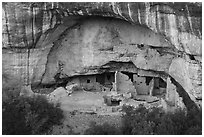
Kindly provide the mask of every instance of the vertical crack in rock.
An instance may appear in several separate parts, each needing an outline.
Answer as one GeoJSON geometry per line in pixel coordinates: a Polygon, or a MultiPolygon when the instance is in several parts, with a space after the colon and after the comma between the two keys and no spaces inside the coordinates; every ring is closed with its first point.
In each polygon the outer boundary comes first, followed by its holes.
{"type": "Polygon", "coordinates": [[[35,33],[34,26],[35,22],[34,24],[35,20],[34,6],[33,8],[34,4],[33,2],[30,7],[31,17],[31,22],[32,36],[32,43],[31,47],[35,48],[33,47],[35,47],[34,43],[35,45],[35,39],[34,37],[35,33]]]}
{"type": "Polygon", "coordinates": [[[8,27],[9,24],[8,21],[7,8],[6,9],[7,4],[6,3],[2,3],[3,8],[4,10],[6,23],[5,26],[6,24],[6,30],[8,38],[8,44],[10,47],[11,43],[11,39],[10,41],[11,38],[10,33],[8,27]]]}

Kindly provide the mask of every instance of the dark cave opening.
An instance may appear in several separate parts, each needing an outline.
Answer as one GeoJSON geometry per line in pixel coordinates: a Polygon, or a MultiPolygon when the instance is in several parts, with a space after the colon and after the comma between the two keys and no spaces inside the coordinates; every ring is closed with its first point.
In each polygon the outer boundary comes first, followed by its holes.
{"type": "Polygon", "coordinates": [[[149,85],[151,81],[153,78],[153,77],[146,76],[146,85],[149,85]]]}
{"type": "Polygon", "coordinates": [[[194,56],[195,55],[189,55],[189,58],[192,60],[196,60],[194,56]]]}
{"type": "Polygon", "coordinates": [[[156,78],[154,78],[154,88],[152,94],[152,96],[156,96],[164,98],[166,93],[167,84],[162,78],[158,77],[156,78]]]}
{"type": "Polygon", "coordinates": [[[132,83],[133,81],[133,73],[131,73],[126,71],[122,71],[120,72],[128,76],[129,78],[129,80],[130,78],[132,83]]]}

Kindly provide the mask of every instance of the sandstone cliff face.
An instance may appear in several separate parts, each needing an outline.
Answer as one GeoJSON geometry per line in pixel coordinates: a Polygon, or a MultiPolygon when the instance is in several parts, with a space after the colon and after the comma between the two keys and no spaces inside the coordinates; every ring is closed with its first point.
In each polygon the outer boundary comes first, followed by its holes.
{"type": "Polygon", "coordinates": [[[48,84],[56,82],[55,78],[58,73],[61,78],[77,75],[82,75],[99,73],[100,67],[112,61],[119,62],[132,62],[138,69],[155,71],[164,73],[175,79],[185,90],[193,101],[202,97],[201,91],[202,83],[201,73],[202,67],[201,62],[202,50],[201,52],[202,36],[202,15],[201,11],[202,7],[200,3],[3,3],[2,37],[3,43],[3,73],[9,73],[18,77],[26,84],[32,84],[41,83],[48,84]],[[92,17],[96,15],[101,17],[92,17]]]}
{"type": "Polygon", "coordinates": [[[200,3],[132,3],[104,3],[98,2],[100,3],[3,3],[3,47],[12,46],[22,47],[29,46],[35,46],[42,34],[48,30],[56,27],[56,25],[64,22],[64,18],[71,15],[78,15],[82,16],[89,15],[93,15],[106,16],[124,19],[135,24],[140,24],[145,26],[149,28],[155,32],[163,35],[173,45],[179,50],[184,51],[187,53],[195,55],[201,55],[201,41],[202,31],[201,33],[202,24],[201,11],[202,7],[200,3]]]}
{"type": "Polygon", "coordinates": [[[95,74],[100,67],[100,66],[104,65],[111,61],[124,62],[133,62],[136,67],[142,69],[160,71],[168,71],[169,66],[173,57],[173,55],[167,53],[166,55],[160,55],[158,51],[154,49],[151,49],[151,47],[170,48],[172,47],[166,42],[164,38],[159,35],[157,35],[150,30],[137,25],[133,26],[126,22],[121,20],[113,20],[97,18],[90,19],[86,19],[85,21],[81,21],[81,25],[76,26],[72,29],[67,31],[62,38],[55,43],[52,48],[48,57],[47,66],[42,82],[47,83],[55,82],[54,76],[58,73],[60,73],[62,78],[64,77],[82,74],[87,72],[87,68],[91,67],[95,67],[95,74]],[[138,48],[138,44],[143,44],[141,48],[138,48]]]}

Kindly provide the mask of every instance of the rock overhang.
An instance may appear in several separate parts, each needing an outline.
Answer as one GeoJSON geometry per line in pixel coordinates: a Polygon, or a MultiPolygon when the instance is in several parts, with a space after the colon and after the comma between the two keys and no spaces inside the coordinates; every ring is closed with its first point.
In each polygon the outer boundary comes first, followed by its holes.
{"type": "Polygon", "coordinates": [[[177,56],[177,52],[173,53],[174,48],[166,42],[164,38],[159,35],[157,35],[149,29],[142,27],[138,25],[132,25],[122,20],[116,20],[108,18],[95,17],[86,19],[80,22],[81,24],[72,28],[70,28],[56,41],[52,47],[48,57],[48,63],[53,64],[52,66],[48,67],[48,73],[44,75],[46,78],[46,75],[53,78],[57,71],[60,63],[64,65],[63,70],[67,76],[71,76],[75,73],[83,74],[84,69],[92,69],[97,68],[111,61],[122,62],[131,62],[137,67],[141,69],[149,70],[162,71],[167,71],[173,57],[177,56]],[[162,51],[155,48],[162,48],[166,49],[166,55],[161,55],[162,51]],[[171,52],[168,54],[167,48],[171,52]],[[70,65],[70,61],[73,62],[70,65]]]}
{"type": "MultiPolygon", "coordinates": [[[[28,79],[33,79],[31,83],[40,82],[46,77],[54,78],[55,75],[58,70],[59,64],[54,63],[54,71],[51,70],[52,73],[47,73],[46,70],[49,65],[49,55],[50,57],[57,46],[56,40],[58,43],[60,38],[63,39],[62,35],[66,35],[67,28],[74,26],[83,19],[95,16],[108,17],[114,20],[121,19],[124,24],[130,23],[126,26],[138,26],[145,32],[151,30],[154,39],[159,37],[159,43],[167,43],[163,44],[154,43],[154,40],[140,42],[137,51],[143,52],[140,57],[135,57],[133,51],[129,50],[130,54],[126,54],[122,53],[116,57],[112,59],[121,62],[127,62],[131,61],[140,69],[162,72],[164,72],[177,80],[184,88],[188,93],[194,96],[201,92],[199,84],[201,80],[199,79],[201,64],[197,62],[189,60],[185,56],[191,56],[200,57],[202,53],[201,50],[202,34],[201,30],[202,26],[202,13],[201,11],[202,5],[198,3],[3,3],[3,16],[6,18],[3,21],[3,41],[4,39],[3,47],[11,47],[11,45],[17,49],[25,47],[31,48],[28,53],[26,49],[20,50],[24,53],[19,53],[21,57],[27,55],[29,67],[27,70],[30,70],[28,79]],[[175,64],[179,64],[179,61],[184,64],[185,68],[179,68],[181,71],[186,73],[185,78],[180,77],[180,71],[174,71],[175,64]],[[23,34],[17,31],[11,31],[12,29],[17,30],[17,29],[22,30],[23,34]],[[168,45],[169,48],[164,49],[161,45],[168,45]],[[26,17],[27,21],[22,19],[22,15],[26,17]],[[30,60],[29,58],[35,57],[34,61],[30,60]],[[16,16],[10,17],[7,16],[12,14],[16,16]],[[193,73],[196,80],[191,77],[193,73]],[[165,50],[169,55],[164,54],[165,50]],[[120,58],[125,55],[127,57],[120,58]]],[[[102,66],[110,61],[109,59],[100,64],[93,64],[86,60],[79,60],[86,64],[85,70],[76,71],[71,75],[76,75],[82,72],[81,74],[86,74],[86,70],[93,66],[102,66]]],[[[122,50],[120,49],[114,49],[111,47],[101,47],[100,51],[122,50]]],[[[13,64],[12,60],[17,56],[11,56],[10,60],[13,64]]],[[[68,73],[65,73],[65,77],[72,76],[68,73]]],[[[129,46],[136,46],[131,41],[129,46]]],[[[26,63],[22,67],[23,70],[27,66],[26,63]]],[[[14,65],[20,65],[23,60],[14,65]]],[[[89,39],[89,37],[85,37],[85,41],[89,39]]],[[[103,57],[109,57],[106,53],[103,57]]],[[[70,64],[74,64],[78,61],[74,61],[70,64]]],[[[123,37],[127,37],[130,35],[123,35],[123,37]]],[[[135,30],[129,29],[130,32],[135,30]]],[[[93,54],[86,54],[88,56],[93,54]]],[[[7,60],[6,58],[2,60],[7,60]]]]}

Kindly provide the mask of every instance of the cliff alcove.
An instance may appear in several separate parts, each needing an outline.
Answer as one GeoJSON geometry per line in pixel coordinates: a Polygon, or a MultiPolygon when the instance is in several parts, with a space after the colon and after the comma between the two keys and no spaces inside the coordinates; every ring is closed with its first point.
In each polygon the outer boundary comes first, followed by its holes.
{"type": "MultiPolygon", "coordinates": [[[[10,3],[4,2],[2,13],[2,73],[11,75],[14,79],[18,78],[23,85],[31,86],[33,91],[37,90],[42,93],[38,88],[45,87],[52,87],[51,91],[59,87],[73,87],[77,88],[79,96],[77,97],[73,91],[73,96],[69,96],[70,102],[64,99],[72,107],[78,103],[83,110],[84,104],[93,105],[95,101],[103,107],[104,100],[108,101],[112,97],[116,110],[118,106],[125,104],[133,105],[137,106],[140,102],[154,105],[163,101],[170,107],[178,107],[187,108],[198,106],[202,100],[202,53],[201,49],[202,45],[202,4],[196,3],[158,3],[154,2],[128,3],[111,3],[107,2],[75,3],[48,2],[38,3],[10,3]],[[74,99],[78,99],[80,101],[73,105],[74,99]],[[96,92],[100,96],[95,96],[96,92]],[[129,103],[126,99],[130,99],[129,103]]],[[[66,109],[68,108],[65,104],[61,106],[66,109]]]]}

